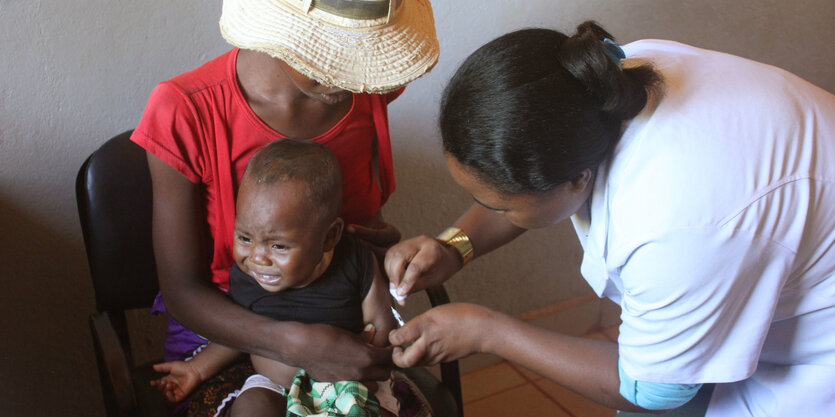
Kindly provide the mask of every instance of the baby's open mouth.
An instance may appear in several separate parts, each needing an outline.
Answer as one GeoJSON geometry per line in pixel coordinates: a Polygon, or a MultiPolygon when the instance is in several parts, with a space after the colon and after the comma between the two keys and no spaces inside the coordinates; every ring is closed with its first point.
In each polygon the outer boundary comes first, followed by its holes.
{"type": "Polygon", "coordinates": [[[251,273],[254,278],[260,283],[266,285],[276,285],[280,281],[282,277],[278,275],[263,274],[252,271],[251,273]]]}

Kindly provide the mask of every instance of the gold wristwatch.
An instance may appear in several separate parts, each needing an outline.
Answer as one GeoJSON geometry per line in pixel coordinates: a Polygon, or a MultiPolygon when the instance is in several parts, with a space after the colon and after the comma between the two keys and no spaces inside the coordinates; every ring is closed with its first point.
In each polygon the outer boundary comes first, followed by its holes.
{"type": "Polygon", "coordinates": [[[437,240],[456,249],[461,256],[462,260],[462,267],[474,259],[473,248],[469,238],[460,228],[453,227],[449,227],[437,236],[436,237],[437,240]]]}

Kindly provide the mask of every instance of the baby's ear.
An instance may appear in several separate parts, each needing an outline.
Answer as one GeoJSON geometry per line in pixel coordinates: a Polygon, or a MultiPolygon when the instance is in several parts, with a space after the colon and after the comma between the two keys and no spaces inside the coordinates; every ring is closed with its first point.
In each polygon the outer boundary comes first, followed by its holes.
{"type": "Polygon", "coordinates": [[[571,180],[572,189],[578,192],[584,190],[593,180],[594,174],[591,170],[587,168],[571,180]]]}
{"type": "Polygon", "coordinates": [[[325,241],[323,246],[324,252],[332,251],[338,243],[341,238],[342,233],[344,228],[344,221],[339,217],[335,218],[329,226],[326,234],[325,241]]]}

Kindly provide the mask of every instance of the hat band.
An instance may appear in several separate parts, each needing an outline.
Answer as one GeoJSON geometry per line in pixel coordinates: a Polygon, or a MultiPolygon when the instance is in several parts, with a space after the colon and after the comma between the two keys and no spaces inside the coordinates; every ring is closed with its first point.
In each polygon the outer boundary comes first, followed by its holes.
{"type": "Polygon", "coordinates": [[[310,6],[311,7],[333,15],[345,18],[357,20],[370,20],[388,17],[390,12],[390,8],[395,10],[399,7],[402,0],[312,0],[310,6]]]}

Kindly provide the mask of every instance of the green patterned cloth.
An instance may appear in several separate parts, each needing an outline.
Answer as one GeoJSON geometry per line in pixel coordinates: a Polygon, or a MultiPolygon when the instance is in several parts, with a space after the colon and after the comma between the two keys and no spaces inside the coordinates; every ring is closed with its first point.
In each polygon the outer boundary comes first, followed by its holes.
{"type": "Polygon", "coordinates": [[[292,385],[287,393],[287,417],[376,417],[380,415],[380,405],[374,395],[370,393],[365,385],[358,381],[317,382],[308,376],[304,370],[299,370],[293,381],[292,385]]]}

